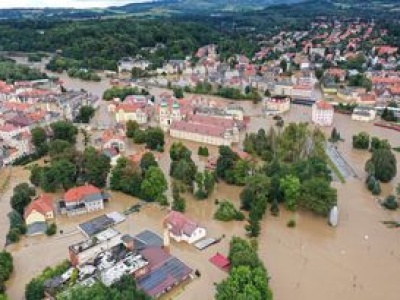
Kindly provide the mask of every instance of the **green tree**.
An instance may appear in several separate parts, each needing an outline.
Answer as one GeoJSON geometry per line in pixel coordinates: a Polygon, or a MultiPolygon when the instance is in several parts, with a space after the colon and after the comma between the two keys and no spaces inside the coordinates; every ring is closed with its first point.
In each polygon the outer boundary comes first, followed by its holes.
{"type": "Polygon", "coordinates": [[[126,136],[129,138],[134,138],[137,130],[139,130],[139,125],[136,121],[130,120],[126,123],[126,136]]]}
{"type": "Polygon", "coordinates": [[[77,116],[75,121],[79,123],[89,123],[91,119],[94,115],[95,113],[95,109],[91,106],[90,106],[85,105],[80,107],[79,112],[77,116]]]}
{"type": "Polygon", "coordinates": [[[244,220],[244,214],[235,208],[235,207],[232,203],[227,200],[222,200],[224,201],[219,202],[217,211],[214,214],[214,219],[225,222],[233,220],[237,220],[241,221],[244,220]]]}
{"type": "Polygon", "coordinates": [[[384,139],[380,140],[380,139],[376,137],[372,137],[371,140],[371,144],[370,142],[371,147],[371,151],[373,151],[379,149],[391,149],[391,146],[388,140],[386,139],[384,139]]]}
{"type": "Polygon", "coordinates": [[[110,185],[110,189],[120,191],[129,195],[137,197],[142,197],[141,185],[143,179],[142,174],[131,160],[122,157],[117,161],[117,165],[111,171],[110,185]]]}
{"type": "Polygon", "coordinates": [[[202,147],[201,145],[198,149],[198,154],[199,156],[203,156],[208,157],[209,155],[209,151],[207,147],[202,147]]]}
{"type": "Polygon", "coordinates": [[[313,178],[303,182],[301,188],[301,192],[299,200],[299,205],[304,208],[309,210],[319,215],[326,216],[328,215],[333,206],[337,205],[337,192],[335,188],[330,187],[329,182],[322,178],[313,178]]]}
{"type": "Polygon", "coordinates": [[[34,146],[38,154],[42,155],[46,154],[48,149],[47,146],[47,135],[45,130],[41,127],[36,127],[31,130],[31,137],[32,143],[34,146]]]}
{"type": "Polygon", "coordinates": [[[299,178],[293,175],[288,175],[283,178],[280,179],[280,188],[282,189],[284,196],[286,209],[287,209],[291,211],[295,211],[297,208],[297,204],[300,194],[301,184],[299,178]]]}
{"type": "Polygon", "coordinates": [[[182,88],[174,88],[173,91],[174,97],[180,99],[184,98],[184,93],[182,88]]]}
{"type": "Polygon", "coordinates": [[[146,152],[142,157],[140,161],[140,166],[141,170],[145,173],[151,166],[158,166],[158,164],[153,153],[151,152],[146,152]]]}
{"type": "Polygon", "coordinates": [[[144,178],[141,184],[141,188],[143,196],[147,201],[155,201],[159,199],[167,189],[168,187],[164,174],[160,168],[155,166],[151,166],[145,174],[144,178]]]}
{"type": "Polygon", "coordinates": [[[146,130],[146,136],[145,141],[147,148],[151,149],[152,150],[157,150],[161,147],[163,147],[165,143],[164,138],[164,133],[161,128],[157,127],[155,128],[150,128],[146,130]]]}
{"type": "Polygon", "coordinates": [[[245,210],[250,211],[253,204],[259,202],[261,202],[260,208],[264,210],[266,209],[267,201],[271,183],[269,178],[262,174],[256,174],[253,176],[248,178],[245,186],[240,195],[241,204],[241,208],[245,210]]]}
{"type": "Polygon", "coordinates": [[[368,149],[370,144],[370,137],[368,133],[364,132],[361,132],[356,135],[353,136],[352,142],[353,148],[358,149],[368,149]]]}
{"type": "Polygon", "coordinates": [[[76,182],[77,170],[75,165],[66,159],[61,159],[59,160],[53,161],[51,164],[51,168],[56,176],[55,181],[58,183],[57,186],[61,185],[60,186],[65,190],[67,190],[74,186],[76,182]]]}
{"type": "Polygon", "coordinates": [[[395,196],[393,195],[389,195],[382,204],[382,206],[389,210],[397,210],[399,206],[398,202],[395,196]]]}
{"type": "Polygon", "coordinates": [[[219,149],[219,156],[217,160],[216,171],[217,176],[222,179],[228,182],[229,183],[234,183],[234,179],[233,177],[232,170],[234,166],[236,161],[239,160],[239,157],[230,147],[226,146],[220,146],[219,149]]]}
{"type": "Polygon", "coordinates": [[[78,132],[78,130],[71,122],[63,121],[59,121],[52,123],[50,126],[52,130],[52,140],[57,140],[57,139],[66,141],[72,144],[76,143],[76,136],[78,132]]]}
{"type": "Polygon", "coordinates": [[[111,168],[110,159],[109,157],[99,152],[93,147],[85,148],[83,155],[82,174],[85,181],[94,185],[98,187],[105,187],[108,175],[111,168]]]}
{"type": "Polygon", "coordinates": [[[30,181],[33,185],[37,187],[40,186],[41,183],[42,169],[44,169],[36,164],[32,166],[30,177],[30,181]]]}
{"type": "Polygon", "coordinates": [[[283,58],[280,62],[280,67],[284,73],[286,73],[288,68],[288,65],[286,60],[284,59],[283,58]]]}
{"type": "Polygon", "coordinates": [[[213,173],[206,170],[206,171],[197,173],[194,180],[195,180],[196,186],[195,193],[195,197],[198,199],[204,199],[208,198],[213,191],[214,189],[215,181],[215,177],[213,173]]]}
{"type": "Polygon", "coordinates": [[[191,151],[181,142],[175,142],[171,145],[170,150],[170,157],[172,161],[187,160],[191,159],[191,151]]]}
{"type": "Polygon", "coordinates": [[[260,220],[257,213],[256,213],[255,209],[252,209],[250,212],[249,216],[248,223],[245,227],[246,230],[249,237],[258,237],[260,233],[261,229],[260,224],[260,220]]]}
{"type": "MultiPolygon", "coordinates": [[[[311,135],[308,127],[308,123],[290,123],[284,130],[279,139],[279,155],[284,161],[289,162],[295,162],[299,160],[307,157],[308,153],[308,145],[307,143],[311,135]]],[[[318,132],[317,132],[315,137],[318,137],[318,132]]]]}
{"type": "Polygon", "coordinates": [[[51,223],[48,227],[46,231],[46,233],[48,236],[52,236],[52,235],[56,234],[57,230],[57,227],[55,223],[51,223]]]}
{"type": "Polygon", "coordinates": [[[49,150],[49,154],[52,159],[52,160],[63,159],[67,159],[71,161],[73,161],[76,157],[76,151],[72,144],[67,141],[56,139],[58,140],[51,141],[49,144],[48,148],[49,150]]]}
{"type": "Polygon", "coordinates": [[[249,161],[240,159],[235,162],[235,163],[232,170],[232,174],[234,179],[234,183],[235,185],[244,186],[246,182],[246,178],[248,178],[251,174],[251,173],[254,168],[253,164],[249,161]]]}
{"type": "Polygon", "coordinates": [[[272,300],[272,293],[268,287],[268,280],[265,271],[260,267],[252,269],[247,266],[240,266],[232,269],[228,278],[217,285],[217,290],[215,298],[217,300],[245,299],[264,300],[272,300]]]}
{"type": "Polygon", "coordinates": [[[197,167],[195,163],[193,162],[191,158],[187,160],[186,159],[182,159],[178,161],[174,161],[171,163],[170,172],[170,176],[178,180],[182,181],[186,184],[190,186],[191,186],[193,182],[195,179],[197,172],[197,167]]]}
{"type": "Polygon", "coordinates": [[[12,273],[14,268],[13,263],[13,259],[12,255],[8,252],[4,250],[0,252],[0,286],[3,286],[4,282],[7,281],[10,277],[12,273]]]}
{"type": "Polygon", "coordinates": [[[365,169],[367,170],[373,168],[376,179],[385,183],[390,181],[396,176],[397,172],[397,161],[395,156],[390,149],[382,148],[383,149],[378,149],[372,152],[372,157],[366,162],[365,169]]]}
{"type": "Polygon", "coordinates": [[[178,186],[175,181],[172,186],[172,193],[173,197],[172,210],[182,212],[184,212],[186,208],[186,202],[184,198],[180,195],[180,191],[178,186]]]}
{"type": "Polygon", "coordinates": [[[15,210],[21,215],[23,215],[24,209],[31,201],[32,199],[36,194],[36,192],[34,188],[30,186],[26,183],[21,183],[14,187],[13,191],[13,195],[10,200],[11,207],[15,210]]]}

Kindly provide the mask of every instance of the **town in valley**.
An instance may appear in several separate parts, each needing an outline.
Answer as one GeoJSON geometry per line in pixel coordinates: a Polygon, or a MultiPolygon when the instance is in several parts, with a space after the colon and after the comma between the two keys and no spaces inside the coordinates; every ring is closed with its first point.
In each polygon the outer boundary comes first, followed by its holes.
{"type": "Polygon", "coordinates": [[[384,296],[386,300],[398,299],[400,289],[397,280],[400,268],[399,227],[400,176],[397,171],[400,151],[400,16],[397,1],[377,1],[364,8],[353,2],[307,0],[289,1],[243,12],[233,5],[232,11],[222,9],[219,2],[200,13],[196,5],[185,14],[178,13],[184,4],[166,1],[100,10],[4,10],[0,22],[0,235],[4,248],[0,254],[0,300],[81,299],[254,299],[258,300],[315,299],[372,300],[384,296]],[[282,24],[276,21],[277,16],[283,16],[282,24]]]}

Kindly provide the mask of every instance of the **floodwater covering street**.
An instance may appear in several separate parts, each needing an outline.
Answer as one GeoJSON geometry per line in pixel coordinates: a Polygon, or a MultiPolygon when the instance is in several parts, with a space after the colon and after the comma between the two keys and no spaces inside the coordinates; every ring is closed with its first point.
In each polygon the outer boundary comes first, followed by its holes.
{"type": "MultiPolygon", "coordinates": [[[[338,150],[360,178],[347,178],[346,184],[334,183],[338,191],[339,223],[337,228],[328,227],[326,219],[301,211],[294,214],[287,212],[282,208],[278,217],[274,217],[267,213],[263,220],[261,234],[258,239],[260,256],[269,272],[275,300],[307,299],[342,300],[398,300],[400,293],[398,281],[400,266],[400,230],[387,228],[380,222],[386,220],[400,220],[400,213],[384,211],[364,186],[364,165],[371,153],[352,149],[351,136],[363,130],[374,136],[388,139],[394,148],[400,145],[400,133],[377,127],[372,124],[352,121],[349,116],[336,114],[334,124],[344,141],[338,143],[338,150]],[[297,223],[296,228],[288,228],[285,223],[293,217],[297,223]]],[[[207,261],[215,252],[228,253],[230,239],[233,235],[245,236],[244,222],[222,223],[211,219],[216,208],[213,199],[230,199],[238,208],[240,188],[219,183],[210,199],[199,201],[186,194],[187,214],[207,228],[209,236],[216,237],[227,236],[220,243],[200,252],[191,246],[172,243],[171,252],[191,267],[200,271],[201,277],[167,295],[166,299],[195,300],[213,299],[215,288],[214,284],[224,279],[227,275],[207,261]]],[[[25,284],[45,267],[53,265],[67,258],[69,245],[84,238],[75,228],[78,223],[104,213],[104,211],[95,214],[69,218],[57,217],[58,228],[64,231],[64,235],[58,234],[52,237],[23,238],[19,243],[8,247],[14,256],[15,270],[11,279],[7,284],[7,291],[11,300],[23,300],[25,284]]],[[[168,211],[151,204],[134,214],[116,228],[123,232],[134,234],[148,228],[162,235],[162,219],[168,211]]],[[[10,183],[2,193],[0,201],[0,235],[4,237],[8,229],[7,214],[10,210],[9,201],[14,185],[28,180],[30,172],[20,167],[13,167],[10,183]]],[[[58,74],[67,88],[79,89],[83,88],[100,96],[108,86],[108,82],[88,83],[58,74]]],[[[114,192],[106,211],[122,211],[136,203],[137,199],[114,192]]],[[[293,121],[311,122],[311,108],[295,105],[290,112],[283,116],[286,123],[293,121]]],[[[257,116],[252,118],[248,131],[255,131],[261,128],[267,129],[276,122],[270,117],[257,116]]],[[[255,116],[260,113],[261,107],[250,102],[240,102],[247,114],[255,116]]],[[[399,173],[391,184],[382,184],[383,196],[393,192],[393,188],[400,179],[399,173]]],[[[168,148],[159,160],[164,172],[168,173],[169,163],[168,148]]],[[[184,142],[192,151],[195,162],[200,162],[197,153],[198,143],[184,142]]],[[[166,90],[151,88],[149,93],[156,94],[166,90]]],[[[328,136],[332,127],[323,129],[328,136]]],[[[212,154],[216,154],[217,148],[210,147],[212,154]]],[[[3,179],[7,170],[1,170],[3,179]]],[[[397,161],[400,162],[400,156],[396,153],[397,161]]]]}

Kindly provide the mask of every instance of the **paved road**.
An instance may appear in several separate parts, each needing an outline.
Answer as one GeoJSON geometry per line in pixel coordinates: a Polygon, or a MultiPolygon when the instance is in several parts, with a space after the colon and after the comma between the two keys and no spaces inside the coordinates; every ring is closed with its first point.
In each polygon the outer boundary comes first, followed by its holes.
{"type": "Polygon", "coordinates": [[[358,178],[358,176],[354,169],[351,166],[344,158],[336,148],[335,146],[330,143],[327,143],[326,153],[327,153],[329,157],[336,166],[345,179],[352,178],[358,178]]]}

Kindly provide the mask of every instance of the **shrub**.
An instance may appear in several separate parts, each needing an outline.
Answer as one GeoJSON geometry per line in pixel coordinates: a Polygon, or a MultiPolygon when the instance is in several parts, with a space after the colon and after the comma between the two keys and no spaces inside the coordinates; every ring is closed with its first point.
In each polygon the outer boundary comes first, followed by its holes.
{"type": "Polygon", "coordinates": [[[19,229],[15,228],[13,228],[8,232],[7,237],[6,237],[9,242],[14,243],[18,242],[20,238],[20,233],[19,229]]]}
{"type": "Polygon", "coordinates": [[[296,227],[296,221],[294,219],[290,219],[287,223],[287,227],[292,228],[296,227]]]}
{"type": "Polygon", "coordinates": [[[244,220],[244,214],[235,208],[233,204],[226,200],[224,200],[219,203],[219,206],[217,210],[214,215],[215,220],[226,221],[236,220],[240,221],[244,220]]]}
{"type": "Polygon", "coordinates": [[[46,233],[48,236],[52,236],[52,235],[56,234],[57,230],[57,227],[55,223],[53,223],[49,225],[46,231],[46,233]]]}
{"type": "Polygon", "coordinates": [[[389,210],[397,210],[399,205],[394,195],[389,195],[382,204],[383,207],[389,210]]]}

